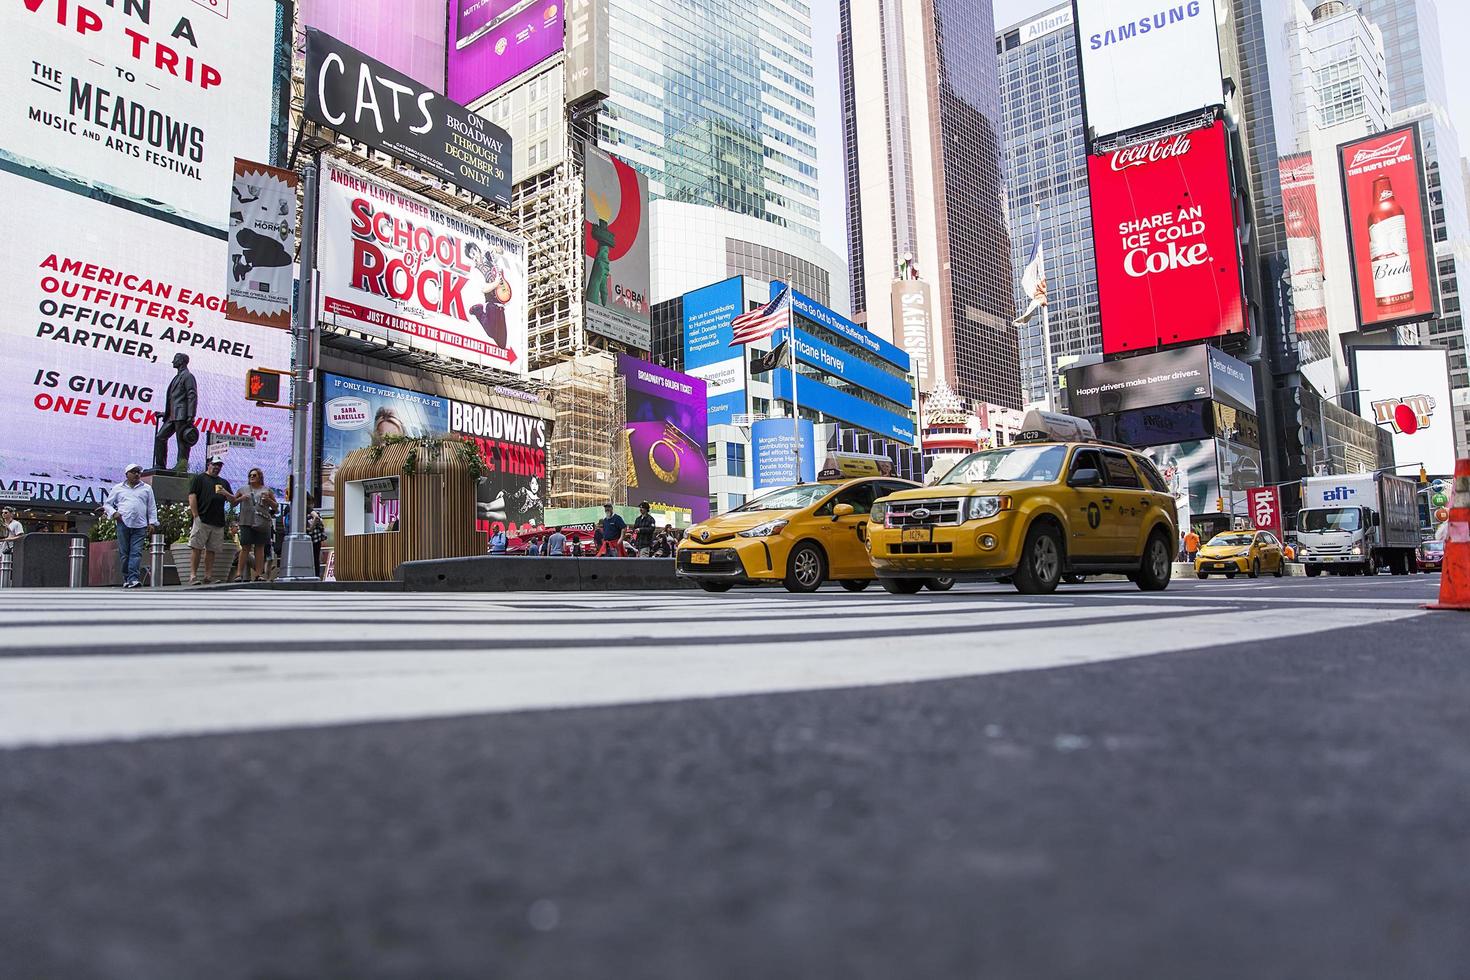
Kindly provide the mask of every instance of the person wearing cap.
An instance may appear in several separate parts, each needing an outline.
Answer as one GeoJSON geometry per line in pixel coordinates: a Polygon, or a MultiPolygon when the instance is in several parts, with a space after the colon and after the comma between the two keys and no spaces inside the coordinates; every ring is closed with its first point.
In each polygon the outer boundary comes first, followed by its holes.
{"type": "Polygon", "coordinates": [[[204,576],[202,584],[212,584],[215,558],[223,550],[227,520],[226,505],[240,502],[242,495],[233,492],[230,483],[220,475],[225,460],[218,455],[209,457],[204,472],[196,475],[190,485],[188,497],[189,507],[193,520],[189,541],[191,552],[189,585],[201,584],[198,574],[201,555],[204,560],[204,576]]]}
{"type": "Polygon", "coordinates": [[[141,481],[142,466],[134,462],[125,468],[125,480],[114,486],[105,499],[103,510],[105,516],[115,519],[119,558],[123,563],[124,589],[132,589],[140,586],[140,569],[144,542],[158,526],[158,516],[156,500],[151,486],[141,481]]]}
{"type": "Polygon", "coordinates": [[[20,536],[25,533],[23,525],[17,520],[14,508],[6,506],[0,512],[0,541],[4,542],[0,549],[10,553],[13,549],[13,542],[9,540],[20,536]]]}

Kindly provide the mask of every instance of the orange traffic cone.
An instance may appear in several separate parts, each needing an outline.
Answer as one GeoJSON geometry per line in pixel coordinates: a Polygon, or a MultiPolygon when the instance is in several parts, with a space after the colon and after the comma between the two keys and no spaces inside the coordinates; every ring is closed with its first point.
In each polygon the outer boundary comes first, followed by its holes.
{"type": "Polygon", "coordinates": [[[1470,610],[1470,458],[1457,461],[1445,546],[1441,588],[1439,601],[1424,608],[1438,610],[1470,610]]]}

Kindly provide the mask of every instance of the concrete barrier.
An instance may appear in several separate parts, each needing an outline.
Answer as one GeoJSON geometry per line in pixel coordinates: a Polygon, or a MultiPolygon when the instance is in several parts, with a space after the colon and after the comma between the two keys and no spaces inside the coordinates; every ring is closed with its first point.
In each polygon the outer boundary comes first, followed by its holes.
{"type": "Polygon", "coordinates": [[[677,577],[673,559],[473,556],[475,557],[404,562],[396,571],[395,578],[406,592],[614,591],[661,591],[697,588],[692,582],[677,577]]]}
{"type": "MultiPolygon", "coordinates": [[[[12,586],[19,588],[64,588],[70,586],[70,552],[73,541],[81,541],[85,552],[88,537],[80,534],[31,532],[11,539],[7,543],[13,546],[12,586]]],[[[87,567],[84,561],[82,582],[87,581],[87,567]]]]}

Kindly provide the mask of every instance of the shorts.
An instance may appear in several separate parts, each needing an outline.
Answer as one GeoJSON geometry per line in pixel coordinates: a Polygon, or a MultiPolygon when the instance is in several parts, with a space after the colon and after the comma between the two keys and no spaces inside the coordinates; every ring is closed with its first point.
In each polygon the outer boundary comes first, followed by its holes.
{"type": "Polygon", "coordinates": [[[196,518],[193,523],[189,539],[189,545],[191,549],[218,553],[223,550],[225,534],[225,528],[207,524],[196,518]]]}
{"type": "Polygon", "coordinates": [[[256,528],[242,526],[239,530],[239,542],[241,547],[267,546],[271,544],[272,534],[270,528],[256,528]]]}

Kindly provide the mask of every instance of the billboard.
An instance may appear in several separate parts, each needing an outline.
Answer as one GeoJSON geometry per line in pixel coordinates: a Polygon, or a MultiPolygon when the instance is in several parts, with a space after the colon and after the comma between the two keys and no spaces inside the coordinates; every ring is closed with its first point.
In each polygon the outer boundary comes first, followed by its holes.
{"type": "Polygon", "coordinates": [[[610,0],[568,0],[565,29],[565,103],[572,106],[605,98],[610,91],[610,0]]]}
{"type": "MultiPolygon", "coordinates": [[[[831,309],[792,289],[792,308],[797,315],[821,330],[834,334],[901,369],[905,374],[911,370],[912,360],[909,354],[831,309]]],[[[770,287],[770,296],[775,297],[787,284],[775,280],[770,287]]]]}
{"type": "Polygon", "coordinates": [[[450,99],[463,104],[469,104],[562,51],[564,28],[564,5],[562,0],[540,0],[506,15],[520,0],[449,0],[451,34],[447,58],[447,91],[450,99]]]}
{"type": "Polygon", "coordinates": [[[1353,386],[1361,390],[1358,395],[1360,415],[1392,434],[1397,474],[1417,477],[1421,464],[1431,475],[1442,476],[1454,473],[1457,458],[1448,367],[1448,352],[1442,348],[1363,347],[1353,348],[1353,386]]]}
{"type": "MultiPolygon", "coordinates": [[[[798,403],[801,409],[817,411],[883,437],[897,440],[911,446],[918,444],[913,419],[826,385],[805,375],[800,375],[797,382],[798,403]]],[[[791,371],[784,368],[771,372],[773,399],[791,401],[791,371]]]]}
{"type": "Polygon", "coordinates": [[[444,0],[301,0],[301,21],[306,27],[315,28],[434,90],[442,93],[445,74],[445,43],[446,21],[444,0]]]}
{"type": "Polygon", "coordinates": [[[625,380],[626,420],[623,442],[628,464],[628,498],[630,502],[648,501],[654,508],[687,511],[692,521],[705,521],[709,516],[709,478],[707,458],[706,392],[704,383],[697,378],[621,354],[617,358],[617,374],[625,380]]]}
{"type": "Polygon", "coordinates": [[[170,364],[176,353],[188,355],[198,391],[197,424],[202,442],[193,449],[191,463],[201,468],[208,436],[236,436],[224,475],[237,484],[252,464],[262,467],[269,485],[282,488],[287,478],[291,445],[290,414],[258,406],[245,398],[245,375],[250,368],[290,369],[290,336],[287,332],[225,319],[221,272],[227,258],[225,241],[11,173],[0,172],[0,198],[7,202],[7,221],[24,232],[0,238],[0,266],[10,272],[8,288],[0,293],[0,344],[11,383],[0,390],[0,416],[6,419],[7,436],[0,442],[0,488],[43,502],[96,506],[130,462],[148,466],[153,456],[153,437],[174,371],[170,364]]]}
{"type": "Polygon", "coordinates": [[[296,172],[236,159],[232,181],[228,237],[226,318],[290,330],[294,296],[297,203],[296,192],[298,181],[296,172]]]}
{"type": "Polygon", "coordinates": [[[1296,331],[1300,334],[1320,333],[1327,329],[1325,278],[1320,219],[1314,162],[1311,152],[1280,157],[1279,165],[1296,331]]]}
{"type": "Polygon", "coordinates": [[[1178,523],[1181,531],[1189,527],[1194,517],[1201,514],[1217,512],[1217,503],[1220,495],[1219,466],[1215,439],[1205,439],[1151,447],[1139,450],[1146,456],[1153,460],[1168,486],[1178,509],[1178,523]]]}
{"type": "Polygon", "coordinates": [[[228,216],[222,205],[222,189],[230,183],[235,158],[274,160],[277,107],[273,87],[288,67],[277,62],[277,32],[282,6],[271,0],[216,5],[188,0],[153,0],[147,3],[72,5],[11,1],[0,8],[0,132],[5,133],[0,159],[82,187],[96,197],[121,199],[138,211],[222,232],[228,216]]]}
{"type": "Polygon", "coordinates": [[[650,349],[651,329],[648,193],[647,179],[629,164],[588,142],[585,146],[584,253],[584,307],[587,329],[640,350],[650,349]]]}
{"type": "Polygon", "coordinates": [[[523,527],[545,525],[545,498],[549,490],[546,460],[551,425],[545,419],[504,409],[450,401],[448,431],[465,436],[476,445],[488,471],[477,487],[477,529],[489,533],[502,529],[513,535],[523,527]]]}
{"type": "Polygon", "coordinates": [[[1242,283],[1224,123],[1216,121],[1212,126],[1088,157],[1093,224],[1104,353],[1118,353],[1245,333],[1242,283]]]}
{"type": "Polygon", "coordinates": [[[1438,317],[1440,310],[1429,209],[1419,124],[1413,123],[1338,146],[1358,323],[1365,330],[1438,317]]]}
{"type": "Polygon", "coordinates": [[[510,206],[511,141],[508,132],[438,93],[437,88],[418,81],[313,28],[307,28],[305,117],[352,139],[372,146],[424,171],[502,205],[510,206]]]}
{"type": "Polygon", "coordinates": [[[1249,516],[1253,526],[1258,530],[1269,531],[1279,539],[1283,537],[1283,524],[1280,491],[1274,486],[1248,488],[1246,492],[1249,516]]]}
{"type": "Polygon", "coordinates": [[[1210,367],[1204,347],[1197,346],[1068,369],[1066,373],[1071,412],[1077,416],[1094,417],[1211,397],[1210,367]]]}
{"type": "Polygon", "coordinates": [[[527,316],[526,243],[522,240],[332,160],[322,160],[318,262],[324,320],[394,343],[522,375],[526,372],[527,316]]]}
{"type": "Polygon", "coordinates": [[[744,311],[743,279],[738,276],[685,294],[682,299],[684,364],[689,374],[706,382],[708,408],[707,425],[731,424],[733,415],[746,412],[745,362],[743,352],[731,348],[733,319],[744,311]]]}
{"type": "Polygon", "coordinates": [[[909,354],[920,390],[927,391],[934,385],[934,334],[932,325],[933,313],[932,298],[929,285],[921,280],[903,279],[892,283],[891,305],[892,321],[895,325],[895,331],[902,339],[902,347],[909,354]]]}
{"type": "Polygon", "coordinates": [[[1086,122],[1095,137],[1108,136],[1224,103],[1216,5],[1210,0],[1074,0],[1073,8],[1079,44],[1086,122]]]}
{"type": "MultiPolygon", "coordinates": [[[[865,390],[895,403],[901,409],[906,409],[913,403],[913,390],[907,378],[884,370],[862,360],[855,355],[823,342],[804,330],[795,329],[797,359],[840,381],[865,390]]],[[[787,339],[788,332],[784,327],[775,331],[770,340],[773,349],[787,339]]]]}
{"type": "Polygon", "coordinates": [[[803,419],[795,426],[789,417],[755,421],[751,429],[751,454],[753,490],[758,491],[794,485],[799,482],[813,483],[816,478],[815,426],[811,420],[803,419]],[[798,472],[797,457],[798,434],[800,441],[800,468],[798,472]]]}
{"type": "MultiPolygon", "coordinates": [[[[336,470],[351,452],[370,446],[376,439],[395,436],[416,438],[445,433],[448,429],[447,401],[441,397],[324,372],[322,379],[321,465],[322,507],[327,514],[334,513],[334,478],[336,470]]],[[[397,516],[396,512],[386,517],[388,522],[397,516]]]]}

